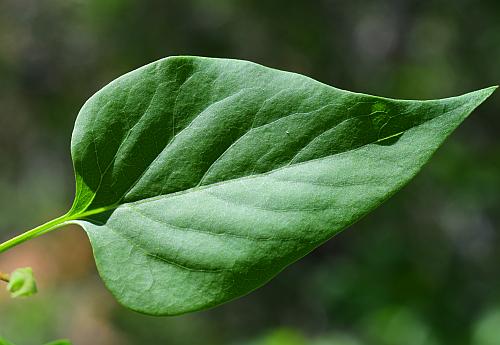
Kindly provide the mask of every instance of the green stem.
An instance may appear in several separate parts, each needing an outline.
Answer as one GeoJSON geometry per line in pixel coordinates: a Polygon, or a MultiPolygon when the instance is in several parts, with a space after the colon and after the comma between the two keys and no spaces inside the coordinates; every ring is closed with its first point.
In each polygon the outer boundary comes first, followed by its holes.
{"type": "Polygon", "coordinates": [[[67,215],[59,217],[37,227],[33,229],[27,231],[15,237],[0,244],[0,253],[4,252],[11,248],[28,240],[49,232],[66,225],[65,223],[68,219],[67,215]]]}
{"type": "Polygon", "coordinates": [[[27,231],[5,242],[0,244],[0,253],[4,252],[13,247],[26,241],[37,237],[44,234],[52,231],[68,224],[68,221],[79,219],[83,219],[86,217],[104,212],[115,209],[120,205],[115,204],[114,205],[108,206],[77,213],[69,212],[62,216],[52,220],[33,229],[27,231]]]}

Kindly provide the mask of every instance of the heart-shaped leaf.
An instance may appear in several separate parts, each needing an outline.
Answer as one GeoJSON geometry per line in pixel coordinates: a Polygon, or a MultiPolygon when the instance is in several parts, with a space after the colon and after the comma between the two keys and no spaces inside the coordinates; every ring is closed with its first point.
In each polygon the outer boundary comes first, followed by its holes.
{"type": "Polygon", "coordinates": [[[191,57],[171,57],[153,63],[118,78],[87,101],[77,118],[71,144],[76,180],[76,197],[70,213],[51,224],[57,226],[71,222],[81,225],[89,235],[100,274],[107,286],[122,304],[140,312],[158,315],[172,315],[208,308],[245,294],[267,282],[285,267],[303,256],[375,208],[403,186],[418,172],[444,140],[495,88],[489,88],[453,98],[429,101],[394,100],[339,90],[301,75],[275,70],[245,61],[191,57]]]}

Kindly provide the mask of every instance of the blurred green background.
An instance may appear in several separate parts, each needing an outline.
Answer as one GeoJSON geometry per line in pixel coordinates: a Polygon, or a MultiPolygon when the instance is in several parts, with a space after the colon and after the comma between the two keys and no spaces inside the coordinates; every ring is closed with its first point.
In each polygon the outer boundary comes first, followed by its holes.
{"type": "MultiPolygon", "coordinates": [[[[29,242],[0,256],[0,270],[9,271],[20,266],[32,266],[38,278],[40,294],[25,300],[10,300],[6,292],[0,292],[0,334],[20,345],[36,345],[58,338],[71,338],[75,345],[123,345],[156,344],[187,345],[500,345],[500,93],[496,93],[463,124],[412,183],[380,208],[285,271],[267,285],[246,297],[211,310],[174,318],[155,318],[133,313],[118,305],[98,278],[88,242],[82,230],[72,227],[29,242]]],[[[397,98],[441,98],[500,83],[500,1],[389,0],[383,1],[338,0],[254,0],[0,0],[0,241],[65,212],[71,203],[74,186],[69,149],[72,126],[80,106],[98,89],[121,74],[162,57],[183,54],[247,59],[280,69],[295,71],[344,89],[397,98]]]]}

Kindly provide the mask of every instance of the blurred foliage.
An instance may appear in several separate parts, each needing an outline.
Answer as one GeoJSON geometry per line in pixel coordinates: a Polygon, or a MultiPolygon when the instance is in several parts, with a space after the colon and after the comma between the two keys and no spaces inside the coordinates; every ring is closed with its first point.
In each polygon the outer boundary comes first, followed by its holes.
{"type": "MultiPolygon", "coordinates": [[[[40,293],[30,299],[10,301],[7,293],[0,293],[0,334],[17,344],[36,345],[58,338],[69,338],[77,345],[132,345],[136,344],[207,345],[397,345],[500,345],[500,235],[500,140],[500,100],[495,94],[457,131],[418,178],[378,210],[285,271],[266,286],[248,296],[212,310],[173,318],[154,318],[133,313],[117,305],[98,279],[85,235],[75,228],[57,232],[27,243],[0,257],[2,272],[22,266],[32,266],[37,276],[40,293]]],[[[182,54],[242,58],[274,67],[299,72],[344,89],[401,98],[436,98],[449,96],[500,83],[500,1],[328,0],[305,1],[285,0],[262,1],[198,0],[0,0],[0,241],[66,211],[72,199],[73,183],[69,144],[73,122],[82,103],[107,82],[128,71],[164,56],[182,54]]]]}
{"type": "MultiPolygon", "coordinates": [[[[67,340],[58,340],[51,342],[44,345],[73,345],[67,340]]],[[[0,345],[15,345],[10,342],[2,338],[0,338],[0,345]]]]}

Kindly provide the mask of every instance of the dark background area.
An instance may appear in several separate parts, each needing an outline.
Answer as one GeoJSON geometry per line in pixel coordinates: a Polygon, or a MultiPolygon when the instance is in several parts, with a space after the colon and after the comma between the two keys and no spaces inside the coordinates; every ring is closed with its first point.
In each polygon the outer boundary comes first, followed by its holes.
{"type": "MultiPolygon", "coordinates": [[[[39,282],[40,294],[25,300],[10,300],[6,292],[0,292],[0,334],[20,345],[37,345],[56,338],[68,337],[77,345],[134,345],[139,344],[206,345],[500,345],[500,95],[498,91],[457,130],[414,181],[380,208],[285,271],[267,285],[246,297],[211,310],[172,318],[154,318],[130,312],[116,303],[98,278],[87,238],[78,227],[55,232],[20,246],[0,256],[0,269],[5,272],[21,266],[33,266],[39,282]]],[[[167,55],[197,55],[246,59],[280,69],[302,73],[339,88],[396,98],[417,99],[448,97],[500,83],[500,1],[407,0],[379,1],[339,0],[302,1],[284,0],[252,1],[209,0],[0,0],[0,241],[66,212],[72,201],[74,185],[69,146],[73,123],[82,104],[99,88],[124,73],[167,55]]]]}

